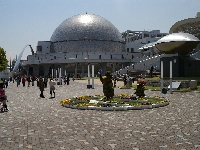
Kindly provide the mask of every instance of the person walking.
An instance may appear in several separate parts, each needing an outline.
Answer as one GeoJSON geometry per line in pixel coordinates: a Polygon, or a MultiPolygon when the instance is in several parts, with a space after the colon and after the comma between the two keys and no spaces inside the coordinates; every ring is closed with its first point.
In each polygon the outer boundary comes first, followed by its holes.
{"type": "Polygon", "coordinates": [[[5,88],[9,87],[8,86],[8,80],[6,79],[4,80],[5,88]]]}
{"type": "Polygon", "coordinates": [[[40,97],[45,98],[43,94],[44,89],[45,85],[43,81],[43,79],[44,78],[40,77],[39,82],[39,88],[41,92],[40,95],[40,97]]]}
{"type": "Polygon", "coordinates": [[[33,82],[31,81],[31,77],[30,74],[27,78],[28,83],[28,87],[30,87],[30,82],[33,82]]]}
{"type": "Polygon", "coordinates": [[[45,76],[44,79],[45,88],[47,88],[48,78],[49,77],[45,76]]]}
{"type": "Polygon", "coordinates": [[[17,87],[20,85],[20,77],[18,76],[16,77],[17,87]]]}
{"type": "Polygon", "coordinates": [[[67,85],[69,85],[70,78],[70,74],[68,74],[66,82],[67,82],[67,85]]]}
{"type": "Polygon", "coordinates": [[[50,92],[51,98],[55,98],[55,87],[56,83],[51,77],[49,84],[50,88],[50,92]],[[54,95],[54,97],[52,97],[52,92],[54,95]]]}
{"type": "Polygon", "coordinates": [[[26,79],[23,75],[22,80],[23,87],[25,87],[25,85],[26,79]]]}

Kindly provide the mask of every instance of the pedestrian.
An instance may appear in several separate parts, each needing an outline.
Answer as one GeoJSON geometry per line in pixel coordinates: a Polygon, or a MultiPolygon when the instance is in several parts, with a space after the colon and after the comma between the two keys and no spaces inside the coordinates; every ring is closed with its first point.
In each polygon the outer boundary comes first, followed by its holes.
{"type": "Polygon", "coordinates": [[[37,85],[38,88],[39,86],[39,78],[41,77],[36,77],[37,85]]]}
{"type": "Polygon", "coordinates": [[[5,94],[4,84],[3,81],[0,80],[0,101],[3,105],[2,106],[4,107],[1,108],[1,112],[5,112],[9,111],[7,107],[6,100],[7,102],[7,96],[5,94]]]}
{"type": "Polygon", "coordinates": [[[22,77],[22,84],[24,88],[25,86],[26,79],[23,75],[22,77]]]}
{"type": "Polygon", "coordinates": [[[116,88],[116,84],[117,78],[116,76],[113,76],[114,86],[114,88],[116,88]]]}
{"type": "Polygon", "coordinates": [[[50,88],[50,92],[51,98],[55,98],[55,87],[56,83],[51,77],[49,84],[50,88]],[[54,97],[52,97],[52,92],[54,95],[54,97]]]}
{"type": "Polygon", "coordinates": [[[72,78],[73,82],[75,79],[75,75],[73,73],[72,78]]]}
{"type": "Polygon", "coordinates": [[[66,82],[67,82],[67,85],[69,85],[70,78],[70,74],[68,74],[66,82]]]}
{"type": "Polygon", "coordinates": [[[35,76],[31,76],[32,84],[32,86],[34,86],[35,76]]]}
{"type": "Polygon", "coordinates": [[[44,78],[45,89],[46,88],[47,88],[48,79],[46,75],[44,78]]]}
{"type": "Polygon", "coordinates": [[[150,70],[150,76],[152,77],[154,71],[154,67],[152,66],[150,70]]]}
{"type": "Polygon", "coordinates": [[[40,77],[39,82],[39,88],[41,92],[40,95],[40,97],[45,98],[43,94],[44,88],[45,87],[44,82],[42,77],[40,77]]]}
{"type": "Polygon", "coordinates": [[[65,76],[63,77],[64,85],[66,85],[67,79],[67,77],[65,76]]]}
{"type": "Polygon", "coordinates": [[[28,87],[30,87],[31,78],[30,74],[27,78],[28,83],[28,87]]]}
{"type": "Polygon", "coordinates": [[[125,74],[123,79],[124,83],[124,86],[126,86],[127,82],[127,76],[125,74]]]}
{"type": "Polygon", "coordinates": [[[16,77],[17,87],[20,85],[20,77],[18,76],[16,77]]]}
{"type": "Polygon", "coordinates": [[[6,79],[4,80],[5,88],[9,87],[8,86],[8,80],[6,79]]]}

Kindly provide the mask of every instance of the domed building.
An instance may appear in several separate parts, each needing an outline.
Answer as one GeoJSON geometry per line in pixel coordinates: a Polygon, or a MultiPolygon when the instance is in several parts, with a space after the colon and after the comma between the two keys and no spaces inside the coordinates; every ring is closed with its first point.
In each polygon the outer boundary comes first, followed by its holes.
{"type": "Polygon", "coordinates": [[[124,50],[124,43],[122,40],[121,34],[118,30],[112,23],[105,19],[99,16],[95,15],[87,14],[83,14],[85,15],[77,15],[70,18],[62,22],[56,29],[53,34],[51,38],[51,52],[120,52],[124,50]]]}
{"type": "Polygon", "coordinates": [[[139,53],[129,53],[125,52],[125,41],[123,41],[121,33],[118,30],[111,22],[100,16],[86,13],[87,14],[76,15],[63,21],[55,30],[52,35],[49,41],[38,41],[37,51],[34,53],[32,49],[32,55],[27,56],[27,61],[22,63],[23,68],[26,70],[27,74],[44,76],[48,75],[50,76],[57,77],[59,69],[59,73],[61,69],[61,75],[73,74],[77,75],[86,76],[91,65],[95,65],[94,70],[95,75],[97,75],[99,69],[102,69],[104,74],[106,70],[114,72],[114,71],[129,65],[133,62],[133,58],[142,55],[139,53]]]}

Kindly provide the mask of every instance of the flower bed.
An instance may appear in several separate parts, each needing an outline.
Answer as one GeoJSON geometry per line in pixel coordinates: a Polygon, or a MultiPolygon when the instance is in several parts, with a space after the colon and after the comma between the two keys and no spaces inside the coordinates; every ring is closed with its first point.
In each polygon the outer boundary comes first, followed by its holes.
{"type": "Polygon", "coordinates": [[[165,98],[162,98],[156,95],[151,97],[147,97],[147,96],[142,97],[130,96],[126,94],[119,94],[121,95],[116,95],[113,97],[111,101],[107,101],[106,97],[104,96],[99,95],[91,96],[84,96],[74,97],[69,99],[65,99],[60,102],[62,106],[69,108],[83,110],[92,110],[111,111],[123,111],[132,110],[151,109],[165,106],[169,104],[169,100],[165,98]]]}

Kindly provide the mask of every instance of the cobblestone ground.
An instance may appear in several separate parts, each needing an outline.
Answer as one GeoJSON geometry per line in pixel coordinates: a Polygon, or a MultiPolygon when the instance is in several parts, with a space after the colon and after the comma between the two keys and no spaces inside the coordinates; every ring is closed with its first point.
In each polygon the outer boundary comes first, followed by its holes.
{"type": "MultiPolygon", "coordinates": [[[[183,149],[182,150],[200,149],[200,93],[191,92],[187,93],[180,93],[166,94],[165,96],[171,99],[170,105],[164,107],[153,109],[122,111],[111,111],[81,110],[66,108],[60,105],[60,100],[78,95],[87,95],[102,94],[102,85],[98,84],[95,85],[95,89],[86,89],[87,84],[70,81],[70,85],[56,86],[56,99],[49,99],[49,86],[45,89],[44,94],[46,98],[39,98],[39,90],[36,86],[24,87],[21,85],[17,88],[16,83],[10,83],[9,87],[6,90],[9,102],[7,103],[10,111],[5,113],[0,113],[0,150],[24,150],[29,149],[40,150],[44,149],[49,150],[58,150],[60,149],[73,150],[138,150],[172,149],[175,150],[183,149]]],[[[128,90],[115,88],[115,94],[127,93],[130,94],[134,92],[133,90],[128,90]]],[[[146,95],[160,94],[160,92],[146,91],[146,95]]]]}

